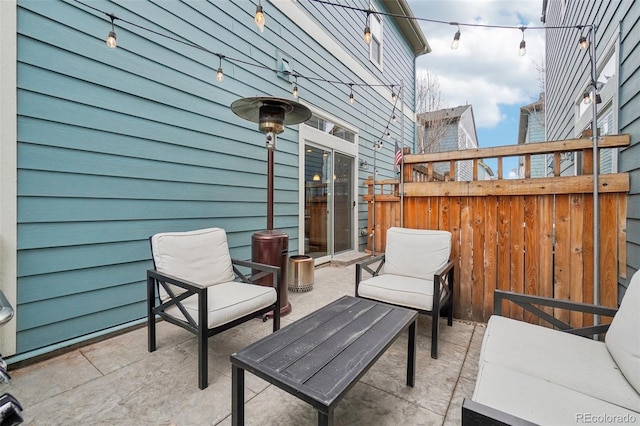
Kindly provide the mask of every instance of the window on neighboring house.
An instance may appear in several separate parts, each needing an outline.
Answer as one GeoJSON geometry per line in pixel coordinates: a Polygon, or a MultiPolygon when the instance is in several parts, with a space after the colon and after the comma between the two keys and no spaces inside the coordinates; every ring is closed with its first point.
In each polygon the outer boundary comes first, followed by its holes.
{"type": "MultiPolygon", "coordinates": [[[[599,62],[597,69],[597,79],[598,93],[600,97],[600,103],[597,104],[597,114],[598,130],[600,135],[616,134],[618,130],[616,125],[617,121],[616,110],[618,103],[618,40],[616,39],[610,42],[605,54],[599,62]]],[[[585,130],[591,128],[592,104],[587,105],[582,102],[582,95],[577,103],[578,108],[575,128],[578,136],[585,130]]],[[[617,149],[602,149],[600,152],[600,173],[613,173],[617,172],[617,149]]],[[[592,102],[594,97],[593,92],[591,92],[592,102]]]]}
{"type": "Polygon", "coordinates": [[[383,28],[382,17],[375,13],[370,13],[370,19],[371,41],[369,46],[370,50],[370,59],[374,64],[380,68],[382,68],[383,60],[383,28]]]}

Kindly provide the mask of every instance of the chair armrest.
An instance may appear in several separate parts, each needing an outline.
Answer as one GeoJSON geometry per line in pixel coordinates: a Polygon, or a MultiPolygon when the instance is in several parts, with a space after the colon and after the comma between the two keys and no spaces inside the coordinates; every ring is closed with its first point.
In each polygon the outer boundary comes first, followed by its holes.
{"type": "Polygon", "coordinates": [[[454,266],[454,262],[453,261],[449,261],[434,273],[434,277],[439,277],[447,273],[451,270],[452,270],[454,266]]]}
{"type": "Polygon", "coordinates": [[[536,424],[526,420],[474,401],[469,399],[465,398],[462,405],[462,425],[465,426],[475,425],[482,426],[502,426],[506,425],[531,426],[536,424]]]}
{"type": "Polygon", "coordinates": [[[147,270],[147,277],[155,280],[160,281],[177,286],[183,288],[187,290],[196,291],[204,289],[207,287],[197,283],[179,278],[169,274],[161,273],[155,270],[147,270]]]}
{"type": "Polygon", "coordinates": [[[373,276],[377,276],[380,272],[385,262],[385,255],[381,254],[383,255],[373,256],[363,261],[356,263],[355,280],[355,292],[356,298],[358,295],[358,289],[360,282],[362,279],[362,271],[365,270],[373,276]],[[373,264],[379,262],[380,262],[378,266],[374,269],[369,266],[373,264]]]}
{"type": "Polygon", "coordinates": [[[575,328],[533,305],[562,309],[577,312],[587,313],[602,316],[612,317],[617,313],[617,308],[614,308],[572,301],[555,299],[547,297],[532,295],[527,295],[513,292],[498,290],[494,290],[494,314],[498,315],[502,315],[502,301],[507,300],[514,303],[543,320],[563,331],[586,337],[606,332],[610,324],[603,324],[592,326],[579,328],[575,328]]]}
{"type": "Polygon", "coordinates": [[[361,274],[362,270],[369,272],[373,276],[377,276],[380,272],[385,261],[385,255],[383,254],[381,255],[373,256],[363,261],[356,263],[356,272],[360,271],[360,275],[358,281],[361,279],[361,274]],[[375,270],[369,266],[380,261],[380,263],[375,270]]]}
{"type": "Polygon", "coordinates": [[[277,292],[280,279],[281,271],[279,267],[256,262],[231,258],[234,271],[240,280],[245,283],[259,285],[257,281],[270,275],[274,275],[274,279],[272,280],[273,286],[277,292]],[[239,270],[238,266],[243,267],[251,268],[251,274],[244,274],[239,270]]]}

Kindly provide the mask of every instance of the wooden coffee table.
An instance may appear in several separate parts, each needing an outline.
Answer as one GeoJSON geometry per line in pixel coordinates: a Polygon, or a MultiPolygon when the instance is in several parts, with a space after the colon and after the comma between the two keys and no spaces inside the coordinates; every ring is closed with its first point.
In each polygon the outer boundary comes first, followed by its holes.
{"type": "Polygon", "coordinates": [[[246,370],[312,405],[318,412],[318,425],[332,425],[334,410],[340,400],[357,382],[404,330],[408,328],[407,385],[413,387],[415,382],[415,360],[417,312],[412,310],[354,297],[345,296],[328,305],[231,355],[232,371],[232,425],[244,425],[244,371],[246,370]]]}

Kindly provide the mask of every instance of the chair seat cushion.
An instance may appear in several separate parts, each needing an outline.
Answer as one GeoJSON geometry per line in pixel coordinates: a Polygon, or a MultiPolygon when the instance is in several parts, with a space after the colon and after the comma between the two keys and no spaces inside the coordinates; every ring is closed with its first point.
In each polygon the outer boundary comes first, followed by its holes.
{"type": "Polygon", "coordinates": [[[509,368],[590,396],[614,404],[636,411],[640,411],[640,396],[628,382],[610,355],[605,343],[525,322],[494,315],[488,322],[480,355],[480,364],[494,364],[509,368]]]}
{"type": "MultiPolygon", "coordinates": [[[[212,328],[222,325],[256,311],[274,304],[277,298],[276,288],[266,286],[235,282],[225,282],[208,288],[208,322],[207,327],[212,328]]],[[[198,305],[197,294],[185,299],[182,303],[191,316],[198,322],[198,305]]],[[[184,320],[185,318],[177,306],[172,306],[164,311],[179,319],[184,320]]]]}
{"type": "Polygon", "coordinates": [[[615,419],[638,419],[638,413],[589,395],[523,372],[504,366],[493,363],[481,363],[477,377],[476,386],[472,400],[541,425],[562,425],[594,423],[605,424],[613,424],[615,419]],[[607,415],[604,420],[594,421],[593,417],[607,415]]]}
{"type": "Polygon", "coordinates": [[[383,302],[429,311],[432,311],[433,305],[433,291],[434,285],[433,280],[416,278],[385,273],[360,282],[358,289],[358,295],[366,298],[370,298],[383,302]]]}
{"type": "Polygon", "coordinates": [[[628,287],[624,295],[619,309],[614,318],[606,335],[605,340],[606,345],[611,355],[626,378],[639,394],[640,392],[640,334],[639,330],[640,324],[640,277],[640,271],[636,271],[631,279],[628,287]]]}

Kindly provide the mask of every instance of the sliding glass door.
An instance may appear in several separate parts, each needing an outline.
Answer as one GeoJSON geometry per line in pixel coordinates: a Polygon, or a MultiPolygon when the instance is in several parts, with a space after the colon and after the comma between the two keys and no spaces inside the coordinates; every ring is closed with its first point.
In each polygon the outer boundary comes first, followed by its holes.
{"type": "Polygon", "coordinates": [[[305,239],[305,254],[320,259],[330,258],[341,252],[354,250],[354,212],[355,208],[354,191],[354,158],[331,149],[311,144],[305,144],[305,164],[304,179],[305,193],[304,197],[305,209],[304,231],[305,239]]]}

